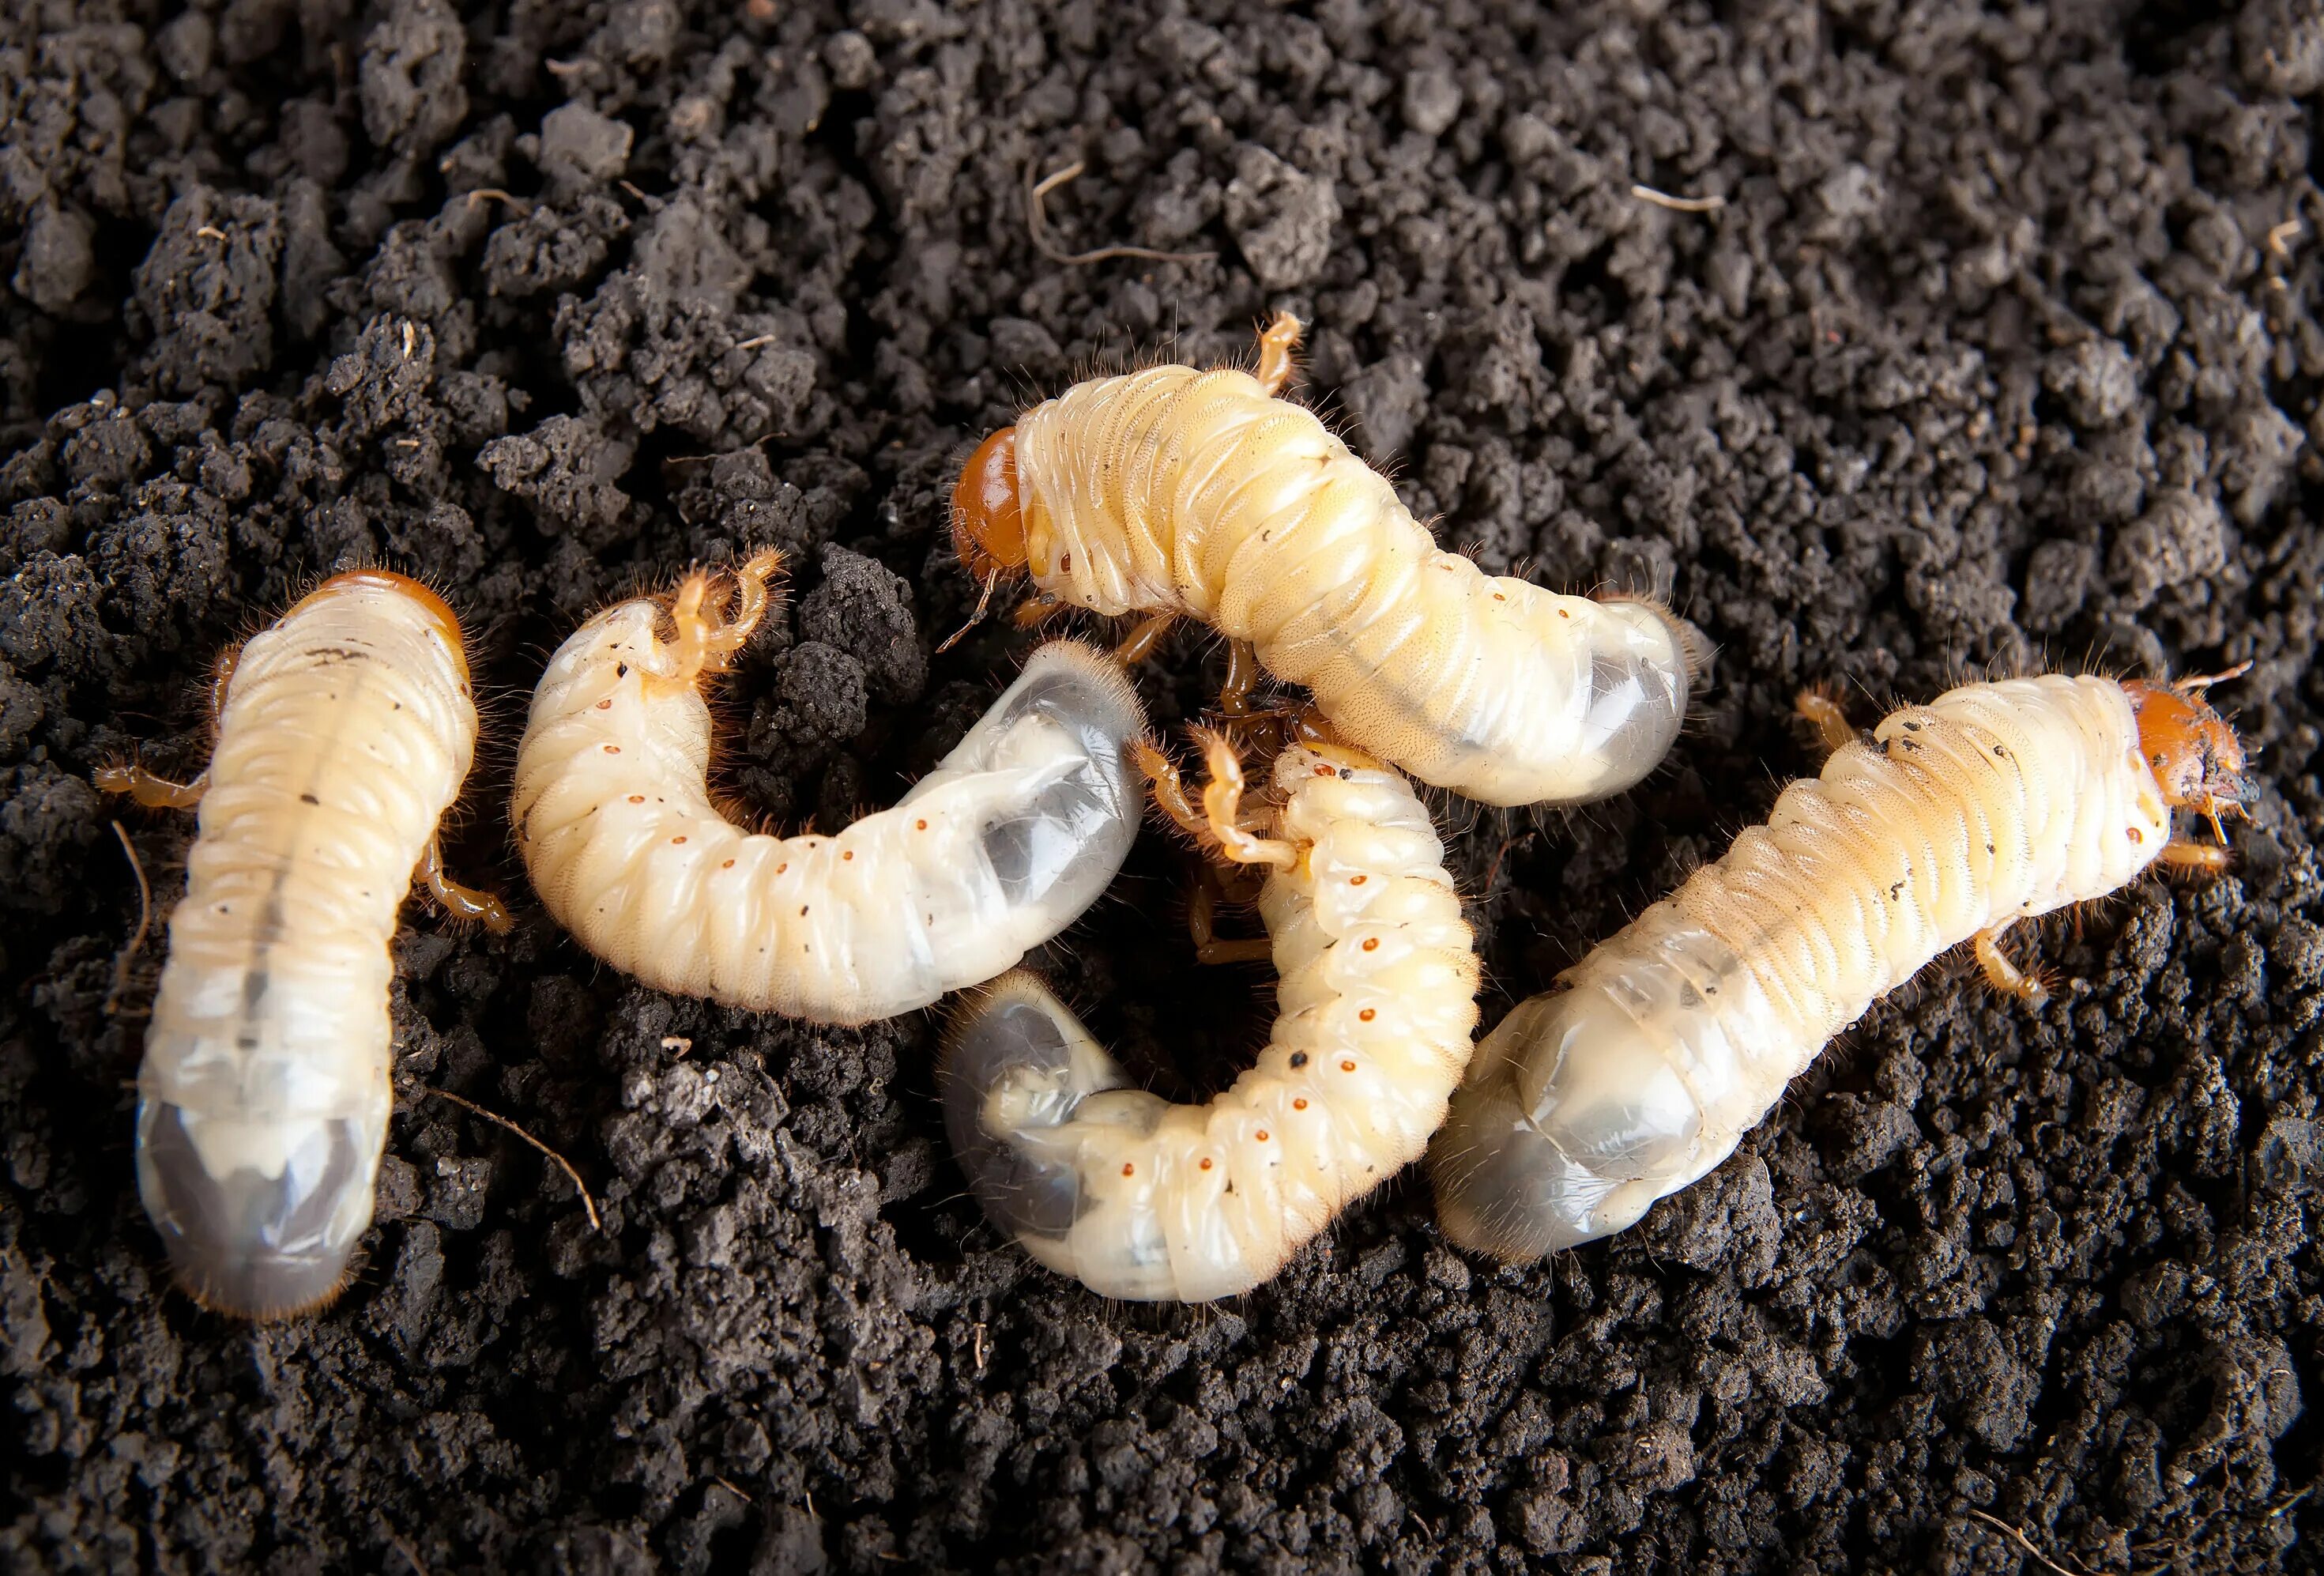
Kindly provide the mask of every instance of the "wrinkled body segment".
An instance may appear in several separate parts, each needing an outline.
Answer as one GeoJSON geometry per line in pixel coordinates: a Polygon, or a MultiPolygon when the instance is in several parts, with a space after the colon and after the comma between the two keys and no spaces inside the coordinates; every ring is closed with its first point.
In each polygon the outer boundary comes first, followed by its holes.
{"type": "MultiPolygon", "coordinates": [[[[1381,475],[1360,460],[1316,416],[1244,372],[1172,365],[1085,382],[1023,415],[1014,431],[1012,544],[1020,516],[1024,562],[1042,593],[1099,613],[1183,613],[1253,647],[1260,666],[1279,679],[1306,687],[1341,738],[1425,781],[1492,804],[1583,803],[1636,783],[1667,753],[1686,710],[1689,655],[1679,622],[1649,603],[1562,596],[1511,576],[1486,576],[1470,558],[1441,550],[1381,475]]],[[[989,508],[965,479],[964,509],[989,508]]]]}
{"type": "Polygon", "coordinates": [[[1886,718],[1871,741],[1841,746],[1818,778],[1791,784],[1766,822],[1561,977],[1557,990],[1522,1003],[1483,1041],[1430,1154],[1442,1221],[1455,1241],[1511,1259],[1529,1258],[1626,1229],[1656,1200],[1692,1183],[1727,1157],[1830,1039],[1941,952],[1974,937],[1984,950],[2003,926],[2116,891],[2172,848],[2172,806],[2214,800],[2163,788],[2151,722],[2168,693],[2097,677],[2051,677],[1967,686],[1886,718]]]}
{"type": "Polygon", "coordinates": [[[478,726],[457,627],[434,594],[400,576],[372,570],[334,577],[242,650],[225,693],[182,901],[176,908],[138,1079],[136,1161],[141,1194],[181,1285],[205,1304],[253,1318],[285,1317],[327,1302],[338,1292],[370,1216],[390,1111],[392,942],[400,907],[469,767],[478,726]]]}
{"type": "Polygon", "coordinates": [[[1039,1261],[1110,1297],[1198,1302],[1239,1294],[1264,1282],[1336,1214],[1421,1154],[1469,1057],[1479,968],[1434,831],[1409,786],[1395,773],[1292,748],[1277,760],[1274,779],[1280,802],[1270,831],[1296,858],[1266,880],[1259,899],[1280,981],[1274,1031],[1257,1064],[1206,1104],[1175,1104],[1137,1088],[1062,1003],[1028,973],[1010,973],[956,1012],[938,1077],[953,1148],[990,1219],[1039,1261]]]}
{"type": "Polygon", "coordinates": [[[829,1023],[856,1024],[926,1007],[948,991],[992,978],[1069,924],[1104,891],[1133,841],[1143,809],[1128,750],[1144,733],[1143,713],[1117,665],[1084,645],[1061,641],[1040,649],[974,730],[897,805],[833,834],[774,838],[729,823],[707,797],[713,718],[678,642],[659,636],[659,603],[639,598],[596,615],[558,650],[536,692],[517,764],[512,818],[530,879],[548,910],[595,955],[657,989],[829,1023]]]}

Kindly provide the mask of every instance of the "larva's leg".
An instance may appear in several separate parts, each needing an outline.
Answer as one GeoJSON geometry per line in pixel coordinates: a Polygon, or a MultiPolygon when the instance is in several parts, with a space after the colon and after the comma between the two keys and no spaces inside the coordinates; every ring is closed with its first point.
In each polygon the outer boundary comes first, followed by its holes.
{"type": "Polygon", "coordinates": [[[189,782],[180,783],[154,775],[139,763],[99,767],[93,775],[94,785],[104,792],[129,794],[140,806],[159,808],[192,808],[199,804],[208,787],[209,775],[207,769],[189,782]]]}
{"type": "Polygon", "coordinates": [[[2182,839],[2175,839],[2165,845],[2159,857],[2160,862],[2176,869],[2204,873],[2217,873],[2227,869],[2231,862],[2229,851],[2224,846],[2197,843],[2182,839]]]}
{"type": "Polygon", "coordinates": [[[1186,792],[1176,763],[1150,743],[1142,740],[1133,742],[1132,752],[1138,765],[1149,781],[1151,794],[1157,807],[1181,830],[1201,843],[1209,830],[1207,823],[1186,792]]]}
{"type": "Polygon", "coordinates": [[[1811,725],[1828,751],[1835,752],[1845,745],[1858,740],[1858,731],[1849,723],[1845,709],[1831,696],[1816,688],[1807,688],[1799,692],[1794,700],[1794,714],[1811,725]]]}
{"type": "Polygon", "coordinates": [[[2022,970],[2005,955],[1997,942],[2008,927],[2006,923],[1979,931],[1971,941],[1975,955],[1990,983],[1999,991],[2015,996],[2036,1009],[2046,1002],[2050,991],[2037,972],[2022,970]]]}
{"type": "Polygon", "coordinates": [[[731,614],[709,604],[710,576],[700,569],[690,573],[681,584],[669,610],[676,634],[667,650],[663,677],[676,683],[694,683],[704,672],[722,669],[748,641],[763,617],[770,601],[767,582],[780,568],[780,553],[769,548],[755,555],[734,572],[735,604],[731,614]]]}
{"type": "Polygon", "coordinates": [[[1272,955],[1272,943],[1266,937],[1221,940],[1215,934],[1215,909],[1222,889],[1216,867],[1205,865],[1189,903],[1189,928],[1199,963],[1212,964],[1268,961],[1272,955]]]}
{"type": "Polygon", "coordinates": [[[1294,354],[1301,335],[1301,324],[1292,313],[1280,312],[1259,336],[1259,355],[1256,376],[1268,396],[1274,396],[1288,384],[1294,371],[1294,354]]]}
{"type": "Polygon", "coordinates": [[[1221,688],[1218,710],[1227,718],[1240,718],[1250,714],[1249,696],[1258,682],[1261,671],[1253,644],[1248,641],[1236,640],[1230,642],[1228,669],[1221,688]]]}
{"type": "Polygon", "coordinates": [[[1116,649],[1114,654],[1116,660],[1128,667],[1143,661],[1179,617],[1176,613],[1164,612],[1152,614],[1141,622],[1116,649]]]}
{"type": "MultiPolygon", "coordinates": [[[[198,806],[208,790],[209,775],[207,769],[189,782],[180,783],[155,775],[137,762],[100,767],[93,773],[92,781],[103,792],[128,794],[140,806],[155,808],[192,808],[198,806]]],[[[210,719],[214,733],[225,710],[227,694],[241,655],[240,645],[227,647],[215,661],[209,696],[210,719]]]]}
{"type": "Polygon", "coordinates": [[[703,610],[708,586],[708,576],[698,569],[686,576],[675,596],[669,612],[676,635],[660,654],[663,669],[659,676],[677,683],[690,683],[699,677],[706,664],[708,623],[703,610]]]}
{"type": "Polygon", "coordinates": [[[1237,864],[1261,864],[1287,869],[1297,865],[1300,853],[1291,843],[1254,834],[1248,827],[1240,803],[1246,784],[1235,750],[1223,735],[1213,733],[1202,735],[1211,779],[1203,790],[1203,806],[1208,832],[1222,859],[1237,864]]]}
{"type": "Polygon", "coordinates": [[[512,917],[496,895],[454,881],[444,871],[439,839],[430,838],[418,873],[436,900],[454,917],[479,922],[494,935],[505,935],[512,926],[512,917]]]}
{"type": "Polygon", "coordinates": [[[1213,777],[1203,791],[1199,808],[1185,786],[1176,763],[1151,745],[1139,741],[1133,748],[1134,757],[1149,779],[1156,805],[1183,831],[1222,860],[1234,864],[1268,864],[1288,868],[1296,862],[1296,853],[1289,843],[1255,836],[1250,826],[1264,820],[1263,814],[1253,814],[1248,825],[1240,802],[1245,781],[1231,745],[1221,734],[1202,734],[1213,777]]]}
{"type": "Polygon", "coordinates": [[[746,644],[765,615],[770,602],[770,583],[781,568],[782,554],[777,549],[768,548],[755,554],[735,571],[736,604],[733,612],[709,639],[712,647],[721,663],[746,644]]]}
{"type": "Polygon", "coordinates": [[[1012,613],[1012,622],[1017,629],[1025,630],[1035,628],[1065,606],[1063,601],[1046,593],[1040,593],[1020,603],[1012,613]]]}

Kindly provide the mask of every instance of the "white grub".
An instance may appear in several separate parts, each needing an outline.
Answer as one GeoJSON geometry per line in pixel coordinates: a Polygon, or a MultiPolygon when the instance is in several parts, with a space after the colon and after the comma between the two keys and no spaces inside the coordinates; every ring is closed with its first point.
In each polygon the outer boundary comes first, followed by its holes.
{"type": "Polygon", "coordinates": [[[969,462],[954,492],[954,543],[969,572],[989,585],[1001,574],[1028,571],[1046,604],[1067,604],[1102,613],[1194,617],[1250,650],[1269,675],[1305,687],[1341,738],[1425,781],[1491,804],[1582,803],[1634,785],[1667,753],[1683,718],[1698,637],[1666,610],[1645,600],[1595,600],[1555,594],[1513,576],[1488,576],[1468,558],[1441,550],[1388,484],[1307,409],[1280,397],[1300,325],[1286,314],[1263,336],[1259,373],[1166,365],[1080,383],[990,438],[969,462]]]}
{"type": "Polygon", "coordinates": [[[329,1302],[344,1286],[358,1240],[369,1223],[390,1110],[392,937],[416,867],[453,912],[506,928],[498,902],[444,880],[436,853],[437,828],[469,770],[478,723],[457,621],[433,591],[397,574],[368,569],[331,577],[233,659],[219,689],[216,745],[208,771],[192,785],[168,784],[133,766],[101,770],[98,784],[151,805],[198,806],[198,834],[189,858],[187,894],[176,908],[140,1071],[135,1156],[141,1193],[180,1286],[207,1306],[256,1320],[289,1317],[329,1302]]]}
{"type": "Polygon", "coordinates": [[[833,834],[780,838],[738,828],[712,804],[706,783],[715,730],[701,683],[729,662],[763,617],[778,556],[765,552],[736,572],[733,616],[706,605],[710,577],[692,575],[674,597],[627,600],[593,617],[558,650],[535,693],[516,768],[512,818],[531,881],[549,913],[595,956],[657,989],[826,1023],[857,1024],[923,1008],[951,991],[992,978],[1073,922],[1106,889],[1136,834],[1142,800],[1129,751],[1144,734],[1144,714],[1117,663],[1075,641],[1047,644],[957,748],[895,806],[833,834]]]}
{"type": "Polygon", "coordinates": [[[1041,1263],[1110,1297],[1198,1302],[1240,1294],[1265,1281],[1336,1215],[1421,1154],[1470,1055],[1479,968],[1437,837],[1412,788],[1398,775],[1341,748],[1294,745],[1276,760],[1270,804],[1251,826],[1236,806],[1241,779],[1231,754],[1214,742],[1204,809],[1224,858],[1271,867],[1259,899],[1280,981],[1275,1028],[1256,1064],[1205,1104],[1176,1104],[1130,1086],[1122,1070],[1034,975],[1018,971],[967,1000],[954,1015],[938,1078],[954,1149],[989,1218],[1041,1263]]]}
{"type": "MultiPolygon", "coordinates": [[[[1969,941],[1994,984],[2038,1005],[2047,990],[2007,961],[1996,943],[2009,925],[2115,892],[2155,862],[2217,869],[2225,850],[2172,839],[2172,809],[2191,805],[2213,819],[2244,798],[2243,756],[2231,730],[2197,696],[2206,679],[2169,686],[2055,676],[1967,686],[1886,718],[1867,744],[1848,735],[1817,778],[1790,784],[1764,824],[1562,976],[1556,990],[1521,1003],[1482,1042],[1429,1157],[1443,1228],[1461,1245],[1520,1261],[1621,1230],[1723,1160],[1833,1036],[1942,952],[1969,941]]],[[[1831,721],[1837,708],[1803,696],[1802,710],[1831,721]]]]}

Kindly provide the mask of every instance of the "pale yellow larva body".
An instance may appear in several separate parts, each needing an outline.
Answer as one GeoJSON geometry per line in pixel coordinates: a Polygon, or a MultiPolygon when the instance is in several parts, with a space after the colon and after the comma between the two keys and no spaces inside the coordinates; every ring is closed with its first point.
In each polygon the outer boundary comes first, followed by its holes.
{"type": "Polygon", "coordinates": [[[2118,890],[2163,854],[2172,837],[2171,804],[2150,765],[2131,697],[2111,679],[2054,676],[1967,686],[1886,718],[1868,744],[1849,742],[1832,754],[1820,778],[1794,782],[1779,796],[1769,820],[1560,978],[1558,989],[1520,1004],[1481,1044],[1430,1157],[1443,1227],[1457,1242],[1510,1259],[1528,1258],[1620,1230],[1722,1161],[1832,1037],[1943,951],[2011,924],[2118,890]]]}
{"type": "Polygon", "coordinates": [[[1268,673],[1306,687],[1340,737],[1428,783],[1496,805],[1592,801],[1632,786],[1666,754],[1684,715],[1689,685],[1687,644],[1676,621],[1651,604],[1560,595],[1513,576],[1488,576],[1470,558],[1441,550],[1381,475],[1362,462],[1314,414],[1242,371],[1167,365],[1083,383],[1022,415],[1015,430],[1015,480],[1028,567],[1041,592],[1098,613],[1183,613],[1251,646],[1268,673]]]}
{"type": "Polygon", "coordinates": [[[1477,957],[1428,815],[1400,775],[1295,747],[1277,758],[1273,776],[1281,801],[1270,834],[1296,852],[1296,862],[1268,876],[1259,899],[1280,979],[1275,1029],[1257,1064],[1206,1104],[1175,1104],[1137,1089],[1065,1007],[1028,973],[1015,972],[968,1000],[954,1017],[940,1078],[953,1147],[990,1218],[1042,1263],[1111,1297],[1203,1302],[1259,1286],[1339,1212],[1422,1153],[1467,1062],[1476,1017],[1477,957]]]}
{"type": "Polygon", "coordinates": [[[836,834],[779,838],[735,827],[710,802],[706,784],[714,726],[697,679],[657,631],[660,604],[640,597],[593,617],[556,653],[536,691],[517,763],[512,816],[527,870],[545,908],[592,954],[656,989],[828,1023],[857,1024],[927,1007],[947,991],[991,979],[1071,923],[1109,884],[1138,831],[1143,796],[1127,751],[1144,733],[1143,712],[1117,663],[1071,641],[1046,645],[958,747],[890,809],[862,818],[836,834]]]}
{"type": "Polygon", "coordinates": [[[181,1284],[206,1304],[254,1318],[284,1317],[330,1300],[345,1281],[356,1243],[368,1224],[391,1108],[391,944],[401,906],[470,766],[478,725],[457,625],[435,594],[401,576],[371,570],[333,577],[242,649],[224,692],[183,899],[176,908],[139,1074],[136,1161],[141,1193],[181,1284]]]}

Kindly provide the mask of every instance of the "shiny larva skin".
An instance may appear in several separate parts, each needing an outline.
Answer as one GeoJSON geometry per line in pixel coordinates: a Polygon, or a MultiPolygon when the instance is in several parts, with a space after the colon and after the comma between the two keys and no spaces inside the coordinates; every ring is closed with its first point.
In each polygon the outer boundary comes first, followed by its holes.
{"type": "Polygon", "coordinates": [[[1207,1104],[1175,1104],[1137,1089],[1066,1009],[1029,973],[1011,973],[956,1013],[939,1077],[953,1147],[990,1218],[1042,1263],[1109,1296],[1196,1302],[1240,1294],[1263,1282],[1338,1212],[1421,1154],[1470,1055],[1479,965],[1429,816],[1401,777],[1293,748],[1278,758],[1274,779],[1285,798],[1273,834],[1303,850],[1298,864],[1267,880],[1259,901],[1280,978],[1276,1027],[1256,1065],[1207,1104]]]}
{"type": "Polygon", "coordinates": [[[1688,656],[1676,622],[1648,604],[1562,596],[1511,576],[1487,577],[1470,558],[1442,551],[1388,484],[1303,406],[1272,396],[1250,373],[1171,365],[1084,383],[1023,415],[1016,429],[1015,466],[1028,567],[1038,588],[1060,600],[1110,615],[1144,610],[1184,613],[1254,647],[1261,666],[1280,679],[1305,686],[1342,738],[1426,782],[1498,805],[1591,801],[1634,785],[1667,753],[1687,706],[1688,656]]]}
{"type": "Polygon", "coordinates": [[[778,838],[737,828],[711,804],[706,786],[713,717],[693,678],[674,681],[652,600],[620,604],[590,621],[558,650],[535,694],[516,769],[512,816],[530,879],[548,910],[596,956],[657,989],[824,1022],[852,1025],[910,1011],[1000,973],[1074,920],[1107,887],[1135,837],[1143,792],[1126,751],[1145,733],[1142,711],[1118,666],[1086,646],[1062,641],[1044,647],[960,744],[891,809],[862,818],[837,834],[778,838]]]}
{"type": "Polygon", "coordinates": [[[1522,1003],[1482,1043],[1429,1156],[1443,1227],[1458,1243],[1510,1259],[1526,1259],[1627,1229],[1657,1199],[1692,1184],[1727,1157],[1830,1039],[1941,953],[1994,927],[2115,892],[2149,866],[2171,840],[2171,818],[2123,687],[2110,679],[2053,676],[1965,687],[1886,718],[1868,744],[1843,745],[1816,778],[1786,788],[1768,820],[1561,977],[1558,989],[1522,1003]]]}
{"type": "Polygon", "coordinates": [[[342,1285],[369,1218],[390,1111],[392,939],[414,871],[468,770],[478,724],[456,627],[435,596],[397,576],[362,572],[333,578],[243,649],[226,690],[183,899],[176,908],[138,1079],[136,1162],[141,1194],[182,1285],[208,1305],[258,1319],[287,1316],[328,1301],[342,1285]]]}

